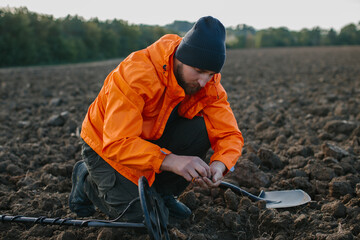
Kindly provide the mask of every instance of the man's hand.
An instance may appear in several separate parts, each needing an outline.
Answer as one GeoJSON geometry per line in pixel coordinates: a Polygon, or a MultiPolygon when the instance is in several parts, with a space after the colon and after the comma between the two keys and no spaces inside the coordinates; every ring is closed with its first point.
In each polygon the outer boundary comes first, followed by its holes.
{"type": "Polygon", "coordinates": [[[204,188],[211,187],[218,187],[223,177],[223,174],[226,169],[226,168],[225,164],[219,161],[214,161],[210,166],[211,177],[204,177],[195,179],[195,183],[196,183],[199,185],[204,188]]]}
{"type": "Polygon", "coordinates": [[[172,154],[168,154],[165,158],[159,170],[173,172],[183,177],[188,181],[192,181],[193,179],[202,178],[210,178],[212,175],[211,169],[201,158],[194,156],[184,156],[172,154]]]}

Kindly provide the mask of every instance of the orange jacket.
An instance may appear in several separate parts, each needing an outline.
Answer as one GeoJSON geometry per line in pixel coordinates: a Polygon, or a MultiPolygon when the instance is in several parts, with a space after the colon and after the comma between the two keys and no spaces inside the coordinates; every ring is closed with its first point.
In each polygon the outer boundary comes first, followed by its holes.
{"type": "Polygon", "coordinates": [[[210,142],[214,153],[210,161],[218,160],[223,162],[228,169],[232,169],[241,153],[243,138],[228,102],[226,93],[220,83],[221,74],[216,74],[199,92],[192,96],[185,96],[184,90],[179,86],[172,70],[173,63],[173,53],[181,41],[181,37],[174,35],[165,35],[156,42],[145,49],[132,53],[123,61],[108,75],[100,92],[89,108],[82,125],[81,136],[85,142],[118,172],[136,184],[141,176],[145,176],[151,185],[155,179],[155,173],[160,173],[160,167],[166,155],[172,153],[146,140],[158,140],[163,133],[167,121],[174,107],[180,103],[178,110],[179,115],[190,119],[196,116],[204,116],[210,142]]]}

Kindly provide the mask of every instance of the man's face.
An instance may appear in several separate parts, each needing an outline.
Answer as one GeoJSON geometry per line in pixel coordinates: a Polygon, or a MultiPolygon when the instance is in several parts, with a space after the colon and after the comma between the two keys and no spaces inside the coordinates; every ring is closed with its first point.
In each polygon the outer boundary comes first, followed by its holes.
{"type": "Polygon", "coordinates": [[[178,83],[184,90],[186,95],[193,95],[206,85],[207,82],[209,82],[215,73],[215,72],[212,71],[199,69],[182,63],[178,59],[174,58],[174,74],[176,78],[178,83]]]}

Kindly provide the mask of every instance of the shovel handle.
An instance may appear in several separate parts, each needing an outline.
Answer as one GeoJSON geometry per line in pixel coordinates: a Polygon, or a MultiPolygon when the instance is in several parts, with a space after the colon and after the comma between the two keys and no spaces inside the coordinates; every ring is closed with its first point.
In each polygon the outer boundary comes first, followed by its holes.
{"type": "Polygon", "coordinates": [[[258,197],[244,190],[239,187],[227,182],[221,181],[220,185],[219,186],[224,189],[229,188],[236,193],[240,195],[244,195],[249,197],[251,199],[255,201],[265,200],[265,199],[258,197]]]}
{"type": "Polygon", "coordinates": [[[240,195],[244,195],[249,197],[250,199],[254,201],[258,201],[263,200],[267,202],[265,203],[274,203],[276,204],[282,202],[280,201],[275,201],[259,197],[252,194],[244,190],[239,187],[227,182],[221,181],[220,185],[218,185],[222,188],[229,188],[236,193],[240,195]]]}

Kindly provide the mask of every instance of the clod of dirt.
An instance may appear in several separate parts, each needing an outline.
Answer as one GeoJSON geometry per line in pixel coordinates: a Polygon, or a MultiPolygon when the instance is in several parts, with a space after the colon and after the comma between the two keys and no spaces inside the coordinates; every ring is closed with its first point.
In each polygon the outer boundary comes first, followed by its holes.
{"type": "Polygon", "coordinates": [[[262,164],[270,169],[281,169],[283,166],[283,164],[279,157],[274,153],[270,150],[265,148],[260,148],[258,152],[258,155],[260,159],[262,164]]]}
{"type": "Polygon", "coordinates": [[[97,240],[111,240],[115,239],[115,237],[112,229],[108,229],[104,228],[106,229],[102,229],[99,234],[97,238],[97,240]]]}
{"type": "Polygon", "coordinates": [[[232,190],[228,189],[227,189],[224,194],[225,201],[227,208],[228,208],[234,211],[237,211],[238,206],[239,202],[239,196],[235,194],[232,190]]]}
{"type": "Polygon", "coordinates": [[[247,210],[251,205],[252,207],[252,203],[250,199],[246,197],[242,197],[240,201],[240,203],[238,207],[239,207],[239,209],[247,210]]]}
{"type": "Polygon", "coordinates": [[[341,232],[332,234],[326,237],[326,240],[353,240],[353,236],[351,232],[349,231],[344,231],[346,232],[341,232]]]}
{"type": "Polygon", "coordinates": [[[6,170],[8,174],[9,172],[9,174],[14,176],[23,174],[23,169],[22,169],[16,165],[14,164],[9,164],[8,166],[7,164],[6,170]]]}
{"type": "Polygon", "coordinates": [[[326,157],[332,157],[336,159],[340,160],[344,157],[348,156],[349,154],[349,153],[341,148],[336,146],[329,143],[324,143],[321,147],[323,152],[326,157]]]}
{"type": "Polygon", "coordinates": [[[324,181],[331,181],[332,178],[336,177],[336,175],[334,169],[324,166],[324,164],[318,161],[314,161],[309,161],[308,163],[304,168],[305,172],[309,175],[310,179],[314,179],[324,181]]]}
{"type": "Polygon", "coordinates": [[[196,234],[192,236],[188,239],[191,240],[207,240],[207,239],[204,234],[196,234]]]}
{"type": "Polygon", "coordinates": [[[65,232],[61,232],[56,239],[57,240],[76,240],[77,238],[75,234],[71,231],[63,231],[65,232]]]}
{"type": "Polygon", "coordinates": [[[170,235],[172,239],[177,240],[187,240],[187,236],[178,229],[174,227],[175,228],[171,228],[169,232],[170,235]]]}
{"type": "Polygon", "coordinates": [[[357,183],[356,186],[356,193],[359,198],[360,196],[360,183],[357,183]]]}
{"type": "Polygon", "coordinates": [[[308,222],[307,216],[305,214],[301,214],[301,215],[297,217],[294,221],[295,227],[298,228],[306,226],[308,222]]]}
{"type": "Polygon", "coordinates": [[[65,118],[63,116],[59,115],[53,115],[48,119],[47,124],[50,126],[63,126],[65,123],[65,118]]]}
{"type": "Polygon", "coordinates": [[[349,121],[341,120],[333,120],[328,122],[327,122],[324,128],[327,132],[337,134],[341,134],[350,135],[353,130],[357,127],[357,124],[353,122],[349,121]]]}
{"type": "Polygon", "coordinates": [[[24,233],[24,236],[40,236],[44,238],[48,238],[52,237],[53,233],[54,230],[51,227],[38,225],[34,225],[34,226],[29,229],[29,230],[24,233]]]}
{"type": "Polygon", "coordinates": [[[196,209],[199,204],[199,201],[194,192],[195,191],[189,191],[187,192],[186,192],[179,197],[179,201],[180,200],[192,210],[196,209]]]}
{"type": "Polygon", "coordinates": [[[271,183],[270,182],[269,176],[259,169],[259,167],[255,165],[252,161],[245,159],[241,160],[243,161],[237,162],[237,163],[235,167],[235,171],[229,174],[226,177],[232,178],[234,180],[241,186],[258,188],[259,187],[263,186],[267,186],[271,183]]]}
{"type": "Polygon", "coordinates": [[[354,193],[354,189],[352,187],[350,182],[348,181],[343,181],[340,179],[334,178],[336,179],[332,179],[332,180],[329,184],[329,190],[330,196],[334,197],[339,198],[348,194],[352,195],[354,193]]]}
{"type": "Polygon", "coordinates": [[[297,156],[301,156],[305,158],[309,157],[314,155],[314,152],[312,148],[308,146],[298,145],[294,146],[292,146],[288,149],[287,153],[290,158],[296,157],[297,156]]]}
{"type": "Polygon", "coordinates": [[[61,98],[53,98],[49,101],[49,105],[55,107],[60,106],[63,101],[61,98]]]}
{"type": "Polygon", "coordinates": [[[321,209],[322,212],[331,214],[333,216],[337,218],[341,218],[345,217],[347,213],[346,212],[346,208],[344,204],[342,202],[338,201],[334,201],[323,205],[321,209]]]}

